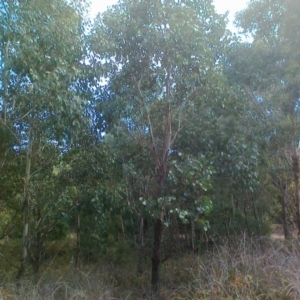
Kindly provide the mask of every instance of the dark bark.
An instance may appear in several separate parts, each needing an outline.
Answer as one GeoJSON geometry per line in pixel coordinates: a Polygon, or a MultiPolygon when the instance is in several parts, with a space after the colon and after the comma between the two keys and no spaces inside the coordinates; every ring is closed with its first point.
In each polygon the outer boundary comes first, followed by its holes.
{"type": "Polygon", "coordinates": [[[22,246],[22,250],[21,263],[19,271],[17,275],[18,280],[19,279],[22,278],[25,272],[26,258],[27,258],[28,250],[28,232],[29,228],[28,223],[28,214],[29,206],[28,195],[26,195],[23,201],[23,231],[22,246]]]}
{"type": "Polygon", "coordinates": [[[256,207],[253,193],[251,193],[252,204],[253,212],[254,217],[256,222],[256,232],[259,237],[261,234],[260,221],[258,216],[256,207]]]}
{"type": "MultiPolygon", "coordinates": [[[[147,108],[147,104],[140,87],[140,82],[136,78],[135,81],[137,91],[140,97],[141,103],[147,111],[147,122],[148,122],[153,154],[154,157],[158,191],[155,192],[156,200],[164,196],[165,178],[166,178],[168,162],[168,157],[171,146],[180,128],[180,125],[177,131],[174,135],[172,140],[172,113],[170,99],[170,87],[171,89],[170,80],[171,74],[168,67],[165,82],[166,93],[165,95],[166,107],[165,116],[166,116],[165,123],[165,129],[162,146],[162,151],[159,151],[157,145],[157,140],[155,139],[150,114],[147,108]]],[[[155,220],[154,229],[154,236],[152,258],[152,274],[151,281],[153,293],[157,294],[159,290],[159,270],[161,262],[160,255],[163,230],[163,225],[164,209],[162,206],[160,216],[155,220]]],[[[168,53],[167,48],[165,52],[166,59],[167,59],[168,53]]]]}
{"type": "Polygon", "coordinates": [[[138,256],[137,271],[140,274],[144,273],[143,272],[143,268],[142,263],[144,255],[144,219],[142,216],[140,220],[139,237],[139,241],[140,247],[138,252],[138,256]]]}
{"type": "MultiPolygon", "coordinates": [[[[37,229],[39,231],[37,231],[35,239],[35,248],[33,266],[34,272],[36,275],[39,271],[41,262],[42,250],[42,240],[41,231],[37,229]]],[[[39,217],[40,215],[40,208],[39,210],[39,217]]]]}
{"type": "Polygon", "coordinates": [[[192,250],[195,254],[196,250],[196,238],[195,225],[195,221],[193,220],[191,220],[191,242],[192,250]]]}
{"type": "Polygon", "coordinates": [[[289,238],[290,236],[289,230],[288,229],[287,214],[286,201],[287,189],[287,185],[285,184],[283,188],[283,192],[281,197],[282,213],[282,222],[284,234],[285,239],[289,238]]]}
{"type": "MultiPolygon", "coordinates": [[[[159,286],[160,280],[159,273],[161,261],[160,254],[161,256],[161,248],[162,236],[164,227],[163,224],[163,220],[164,214],[162,209],[160,216],[155,220],[154,229],[153,251],[152,252],[152,273],[151,280],[152,290],[155,295],[159,292],[159,286]]],[[[164,187],[167,168],[167,154],[164,154],[164,158],[162,162],[157,170],[157,180],[158,186],[157,195],[157,199],[163,197],[164,193],[164,187]]]]}
{"type": "Polygon", "coordinates": [[[140,223],[139,236],[140,244],[143,248],[144,246],[144,218],[142,217],[141,216],[140,223]]]}
{"type": "Polygon", "coordinates": [[[152,258],[152,276],[151,281],[152,289],[153,293],[157,293],[159,289],[160,279],[160,271],[159,273],[160,268],[161,258],[160,259],[161,251],[161,245],[163,229],[163,223],[161,219],[157,218],[154,225],[154,240],[152,258]]]}
{"type": "Polygon", "coordinates": [[[80,213],[78,210],[77,217],[77,226],[76,233],[77,237],[76,244],[76,248],[75,265],[75,269],[76,271],[79,267],[80,251],[81,246],[80,235],[80,213]]]}
{"type": "Polygon", "coordinates": [[[296,218],[296,224],[298,232],[298,237],[300,234],[300,204],[299,185],[299,159],[297,154],[295,150],[295,154],[292,157],[293,174],[294,178],[295,194],[295,200],[296,218]]]}
{"type": "Polygon", "coordinates": [[[248,193],[246,193],[246,199],[245,198],[243,201],[243,206],[245,221],[246,227],[249,235],[250,233],[250,229],[248,221],[248,216],[247,212],[246,201],[247,200],[248,203],[249,199],[248,200],[249,196],[248,193]]]}

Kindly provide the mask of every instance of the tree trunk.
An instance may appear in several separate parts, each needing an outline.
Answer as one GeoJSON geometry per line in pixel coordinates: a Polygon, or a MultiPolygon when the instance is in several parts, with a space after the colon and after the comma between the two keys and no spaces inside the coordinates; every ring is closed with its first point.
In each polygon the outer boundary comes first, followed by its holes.
{"type": "Polygon", "coordinates": [[[33,270],[36,275],[39,271],[41,262],[42,248],[41,233],[37,231],[35,244],[35,250],[33,258],[34,259],[33,264],[33,270]]]}
{"type": "Polygon", "coordinates": [[[28,244],[29,222],[29,188],[31,169],[32,154],[33,134],[33,129],[31,126],[29,134],[29,142],[26,161],[26,168],[24,184],[23,201],[23,227],[22,246],[22,250],[21,263],[17,278],[21,278],[24,274],[26,265],[26,261],[28,252],[28,244]]]}
{"type": "Polygon", "coordinates": [[[245,221],[246,227],[249,235],[251,234],[249,225],[248,221],[248,217],[246,203],[246,199],[248,203],[249,201],[249,197],[248,193],[246,193],[246,197],[243,200],[243,206],[245,221]]]}
{"type": "Polygon", "coordinates": [[[144,273],[143,272],[143,268],[142,263],[144,255],[144,219],[142,216],[140,220],[139,237],[139,242],[140,246],[138,255],[137,272],[140,274],[144,273]]]}
{"type": "Polygon", "coordinates": [[[196,250],[196,240],[195,225],[195,221],[193,220],[191,220],[191,242],[192,250],[195,254],[196,250]]]}
{"type": "MultiPolygon", "coordinates": [[[[155,220],[154,229],[153,251],[152,252],[152,271],[151,282],[153,294],[159,294],[159,287],[160,279],[159,274],[161,259],[160,257],[161,253],[161,245],[164,226],[163,225],[163,216],[164,218],[163,207],[160,216],[155,220]]],[[[157,195],[157,199],[162,198],[164,194],[164,186],[166,174],[167,167],[167,155],[165,151],[163,163],[157,169],[158,181],[157,179],[158,186],[157,195]]]]}
{"type": "Polygon", "coordinates": [[[120,218],[122,230],[124,240],[126,237],[124,225],[123,219],[121,214],[120,218]]]}
{"type": "Polygon", "coordinates": [[[77,215],[77,225],[76,232],[77,238],[76,247],[75,264],[75,270],[78,270],[79,268],[80,249],[81,245],[80,238],[80,213],[78,210],[77,215]]]}
{"type": "Polygon", "coordinates": [[[151,281],[152,289],[153,293],[157,293],[159,289],[160,278],[159,275],[160,263],[161,263],[160,259],[161,249],[161,245],[163,229],[163,223],[161,219],[157,218],[154,225],[154,240],[152,258],[152,276],[151,281]]]}
{"type": "Polygon", "coordinates": [[[145,218],[141,217],[140,224],[139,236],[140,244],[143,248],[144,246],[144,219],[145,218]]]}
{"type": "Polygon", "coordinates": [[[3,98],[2,111],[2,120],[4,124],[6,124],[7,116],[7,112],[8,92],[8,85],[9,81],[8,68],[7,68],[9,56],[8,53],[9,45],[9,41],[3,43],[3,64],[2,79],[3,91],[3,95],[2,100],[3,98]]]}
{"type": "Polygon", "coordinates": [[[250,196],[252,201],[253,214],[256,222],[255,221],[256,225],[256,232],[259,237],[261,234],[261,230],[260,221],[258,216],[256,207],[253,193],[252,192],[250,196]]]}
{"type": "Polygon", "coordinates": [[[287,186],[288,185],[284,184],[283,191],[281,198],[282,212],[282,220],[284,235],[285,239],[289,238],[290,234],[288,229],[287,216],[286,210],[287,212],[286,204],[287,186]]]}
{"type": "Polygon", "coordinates": [[[35,239],[34,243],[35,247],[33,255],[33,269],[35,274],[37,274],[39,271],[40,265],[41,263],[42,249],[43,244],[41,231],[38,229],[40,223],[41,217],[41,209],[39,205],[38,206],[36,210],[36,226],[35,231],[36,229],[35,239]]]}
{"type": "MultiPolygon", "coordinates": [[[[142,103],[147,112],[147,118],[151,140],[153,154],[155,162],[155,167],[157,178],[157,185],[158,189],[156,193],[157,199],[158,199],[164,196],[164,189],[166,174],[167,174],[168,158],[169,152],[171,148],[172,142],[172,114],[170,98],[170,92],[171,86],[170,81],[171,73],[168,69],[165,80],[165,89],[166,112],[165,131],[163,141],[161,154],[158,150],[157,143],[155,138],[149,111],[148,111],[145,99],[141,91],[140,86],[140,82],[135,80],[137,89],[142,103]]],[[[157,294],[159,290],[159,272],[161,260],[160,259],[161,245],[163,230],[163,224],[164,208],[162,207],[161,211],[161,215],[155,220],[154,229],[154,236],[152,258],[152,275],[151,280],[152,290],[154,294],[157,294]]],[[[167,59],[168,54],[166,50],[165,54],[167,59]]],[[[176,133],[173,137],[173,141],[176,137],[176,133]]]]}
{"type": "Polygon", "coordinates": [[[298,156],[295,149],[294,155],[292,157],[293,171],[295,191],[294,196],[295,200],[296,218],[296,224],[298,232],[298,237],[300,234],[300,204],[299,185],[299,161],[298,156]]]}

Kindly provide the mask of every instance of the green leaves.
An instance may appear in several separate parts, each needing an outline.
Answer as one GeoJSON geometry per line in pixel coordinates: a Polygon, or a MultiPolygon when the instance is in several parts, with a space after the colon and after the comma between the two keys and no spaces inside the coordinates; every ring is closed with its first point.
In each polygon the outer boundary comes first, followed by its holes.
{"type": "MultiPolygon", "coordinates": [[[[230,75],[231,79],[239,85],[240,89],[244,90],[253,106],[253,112],[257,121],[257,135],[255,139],[264,135],[266,139],[257,144],[263,148],[257,148],[255,152],[249,156],[249,161],[260,162],[258,153],[262,152],[264,159],[264,164],[258,168],[258,172],[249,172],[250,165],[243,162],[239,168],[243,167],[250,174],[249,178],[251,182],[251,191],[255,193],[255,181],[262,180],[269,190],[279,189],[281,195],[268,196],[272,202],[275,197],[281,200],[286,198],[287,190],[283,190],[283,186],[289,186],[288,190],[294,190],[294,199],[297,212],[293,218],[297,218],[299,203],[297,179],[299,175],[292,166],[292,161],[298,160],[299,132],[299,85],[300,81],[299,74],[299,51],[297,34],[294,28],[299,27],[298,14],[300,7],[299,2],[278,0],[274,1],[256,0],[250,2],[248,7],[237,15],[237,24],[243,29],[245,34],[250,34],[253,40],[247,43],[237,44],[230,60],[229,70],[233,71],[230,75]]],[[[281,205],[285,209],[285,202],[281,205]]],[[[284,210],[282,214],[286,217],[284,210]]]]}
{"type": "Polygon", "coordinates": [[[218,126],[228,96],[224,96],[227,86],[223,77],[220,60],[225,54],[229,38],[225,32],[225,20],[216,14],[211,3],[206,1],[159,1],[154,3],[147,1],[122,1],[110,10],[98,16],[91,34],[91,50],[97,59],[94,66],[96,72],[102,62],[108,78],[106,99],[100,103],[104,117],[108,122],[109,135],[105,139],[122,163],[124,183],[126,190],[124,200],[139,215],[150,215],[160,219],[162,214],[175,214],[185,222],[190,219],[195,220],[208,214],[212,209],[213,178],[218,164],[211,162],[214,136],[222,136],[223,131],[218,126]]]}

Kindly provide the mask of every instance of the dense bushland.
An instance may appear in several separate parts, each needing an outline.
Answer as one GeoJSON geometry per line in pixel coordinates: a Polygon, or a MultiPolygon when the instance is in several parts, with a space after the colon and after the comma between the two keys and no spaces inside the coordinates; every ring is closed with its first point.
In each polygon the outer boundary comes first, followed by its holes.
{"type": "Polygon", "coordinates": [[[217,14],[210,0],[131,1],[123,0],[92,20],[88,18],[87,1],[39,0],[13,1],[0,0],[0,268],[3,278],[3,297],[20,297],[53,299],[132,298],[144,297],[187,298],[209,298],[291,299],[299,297],[296,283],[297,249],[296,242],[289,244],[294,230],[300,232],[299,151],[300,48],[299,23],[300,3],[290,0],[252,0],[246,9],[236,15],[236,24],[240,31],[240,37],[226,29],[227,16],[217,14]],[[281,223],[287,243],[268,242],[259,239],[270,234],[272,223],[281,223]]]}

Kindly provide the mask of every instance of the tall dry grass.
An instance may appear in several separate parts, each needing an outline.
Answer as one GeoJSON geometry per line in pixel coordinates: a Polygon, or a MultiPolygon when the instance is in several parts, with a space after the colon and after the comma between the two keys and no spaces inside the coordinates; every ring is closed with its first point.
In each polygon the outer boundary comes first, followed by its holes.
{"type": "MultiPolygon", "coordinates": [[[[300,299],[300,249],[298,241],[275,241],[268,238],[252,239],[243,236],[232,242],[226,241],[221,245],[215,245],[213,249],[200,256],[192,254],[180,258],[167,261],[162,267],[160,300],[191,300],[202,299],[207,300],[260,299],[264,300],[271,299],[300,299]]],[[[103,263],[86,267],[75,273],[72,267],[46,269],[39,277],[29,277],[17,283],[11,279],[2,276],[2,284],[0,284],[0,300],[67,300],[71,299],[78,300],[111,300],[120,299],[124,300],[139,299],[153,299],[149,285],[150,279],[149,269],[142,274],[136,273],[136,266],[134,262],[125,266],[115,266],[103,263]]]]}
{"type": "Polygon", "coordinates": [[[244,236],[232,243],[226,242],[221,246],[216,245],[213,251],[199,258],[195,267],[191,268],[190,272],[193,276],[193,281],[186,287],[181,287],[181,291],[174,292],[174,297],[169,299],[205,299],[209,300],[222,299],[247,299],[251,300],[258,299],[300,299],[300,248],[297,240],[291,241],[272,240],[269,238],[249,239],[244,236]]]}
{"type": "Polygon", "coordinates": [[[102,277],[97,274],[75,274],[71,272],[70,273],[61,275],[58,273],[51,272],[51,274],[44,275],[38,279],[34,278],[30,278],[24,279],[18,282],[10,281],[5,282],[0,289],[0,300],[70,300],[68,299],[77,300],[108,300],[114,299],[112,292],[108,285],[105,285],[102,281],[102,277]]]}

